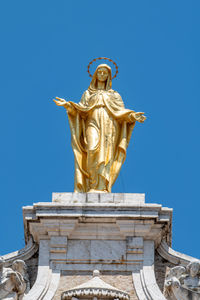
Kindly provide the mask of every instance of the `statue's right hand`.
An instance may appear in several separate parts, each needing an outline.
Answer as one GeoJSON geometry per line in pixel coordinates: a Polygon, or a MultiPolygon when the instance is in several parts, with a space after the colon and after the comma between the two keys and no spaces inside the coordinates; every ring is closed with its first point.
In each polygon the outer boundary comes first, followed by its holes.
{"type": "Polygon", "coordinates": [[[56,104],[56,105],[60,106],[64,106],[68,113],[72,115],[76,115],[76,111],[72,105],[64,99],[58,97],[54,97],[58,100],[53,99],[53,100],[56,104]]]}
{"type": "Polygon", "coordinates": [[[64,99],[58,97],[54,97],[58,100],[53,99],[53,101],[57,104],[55,105],[62,106],[67,106],[67,101],[64,99]]]}

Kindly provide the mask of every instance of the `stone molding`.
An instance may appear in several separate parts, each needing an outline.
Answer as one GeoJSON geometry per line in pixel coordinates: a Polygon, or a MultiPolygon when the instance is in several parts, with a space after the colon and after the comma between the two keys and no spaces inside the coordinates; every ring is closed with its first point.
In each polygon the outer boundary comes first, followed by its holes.
{"type": "MultiPolygon", "coordinates": [[[[96,194],[60,193],[59,196],[53,196],[54,203],[37,203],[32,206],[25,207],[23,208],[25,232],[26,236],[33,235],[34,240],[38,243],[40,239],[49,239],[53,236],[58,235],[70,237],[76,232],[76,238],[93,238],[85,236],[82,230],[79,234],[77,227],[87,223],[100,223],[105,224],[109,222],[113,224],[113,228],[106,233],[108,239],[119,239],[119,235],[123,236],[126,240],[126,236],[140,236],[146,239],[153,239],[157,247],[164,237],[169,244],[171,241],[171,231],[172,209],[166,208],[158,204],[154,204],[144,203],[144,195],[134,194],[96,194]],[[116,230],[116,236],[113,235],[116,230]],[[81,200],[78,202],[78,197],[81,200]],[[73,199],[69,200],[71,196],[73,199]],[[116,198],[118,202],[116,204],[116,198]]],[[[92,232],[88,226],[88,232],[92,232]]],[[[101,230],[99,230],[99,235],[101,234],[101,230]]],[[[106,238],[104,235],[102,238],[106,238]]]]}
{"type": "Polygon", "coordinates": [[[138,300],[167,300],[162,293],[159,288],[156,281],[154,272],[153,267],[148,266],[150,267],[145,266],[139,273],[134,273],[132,274],[135,288],[137,294],[138,300]]]}
{"type": "Polygon", "coordinates": [[[151,241],[145,241],[144,244],[144,260],[142,269],[138,272],[132,273],[133,280],[136,292],[137,295],[139,300],[166,300],[166,299],[160,290],[157,284],[154,271],[154,243],[151,241]]]}
{"type": "Polygon", "coordinates": [[[178,252],[174,250],[167,244],[165,240],[163,240],[157,249],[157,251],[160,255],[162,257],[166,260],[174,264],[175,265],[181,265],[185,266],[190,262],[194,260],[196,260],[196,258],[194,258],[185,254],[178,252]]]}
{"type": "Polygon", "coordinates": [[[41,240],[40,242],[39,251],[39,258],[38,271],[37,278],[35,283],[29,292],[23,299],[24,300],[51,300],[53,297],[57,289],[59,282],[60,276],[60,272],[56,270],[52,270],[50,267],[49,262],[49,241],[45,240],[41,240]]]}
{"type": "Polygon", "coordinates": [[[37,251],[38,249],[38,244],[34,242],[32,237],[30,236],[28,241],[25,247],[20,250],[13,252],[10,253],[2,256],[5,261],[5,266],[7,267],[11,266],[14,261],[17,260],[23,260],[25,261],[32,257],[37,251]]]}

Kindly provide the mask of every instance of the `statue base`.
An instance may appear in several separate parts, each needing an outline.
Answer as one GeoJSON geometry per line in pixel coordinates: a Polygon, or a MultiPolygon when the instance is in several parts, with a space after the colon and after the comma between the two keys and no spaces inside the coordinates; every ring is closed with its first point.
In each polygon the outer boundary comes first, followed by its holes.
{"type": "MultiPolygon", "coordinates": [[[[154,299],[159,300],[166,299],[162,292],[167,268],[181,263],[186,265],[191,258],[185,255],[175,252],[170,248],[171,242],[172,209],[164,207],[158,204],[145,203],[145,194],[105,193],[53,193],[52,202],[41,202],[23,208],[26,244],[33,240],[29,250],[24,250],[21,255],[25,257],[27,262],[34,256],[32,248],[39,244],[37,277],[29,293],[23,299],[27,300],[48,299],[61,300],[61,294],[90,279],[94,270],[99,270],[101,279],[115,287],[129,294],[131,300],[142,299],[154,299]]],[[[12,260],[11,255],[7,258],[7,265],[12,260]]],[[[66,295],[71,294],[67,291],[66,295]]]]}

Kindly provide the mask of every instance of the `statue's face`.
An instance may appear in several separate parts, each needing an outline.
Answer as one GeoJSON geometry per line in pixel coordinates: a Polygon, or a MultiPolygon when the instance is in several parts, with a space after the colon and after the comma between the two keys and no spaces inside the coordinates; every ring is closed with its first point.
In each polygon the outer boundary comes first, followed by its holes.
{"type": "Polygon", "coordinates": [[[98,80],[103,82],[107,80],[109,74],[108,69],[104,67],[100,67],[97,71],[97,78],[98,80]]]}
{"type": "Polygon", "coordinates": [[[199,264],[197,263],[192,263],[190,269],[190,274],[193,278],[194,277],[198,274],[199,270],[199,264]]]}

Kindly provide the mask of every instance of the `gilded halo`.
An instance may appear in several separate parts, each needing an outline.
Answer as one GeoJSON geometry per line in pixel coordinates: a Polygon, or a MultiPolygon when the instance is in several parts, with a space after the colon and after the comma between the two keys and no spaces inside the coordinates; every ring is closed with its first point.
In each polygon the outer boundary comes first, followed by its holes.
{"type": "Polygon", "coordinates": [[[92,74],[90,72],[90,68],[93,63],[94,62],[98,60],[109,60],[107,61],[112,62],[115,67],[116,71],[114,76],[111,78],[113,79],[117,77],[118,71],[118,67],[116,63],[111,59],[106,57],[98,57],[100,58],[96,58],[91,61],[90,62],[88,65],[87,71],[90,77],[92,77],[92,74]]]}

